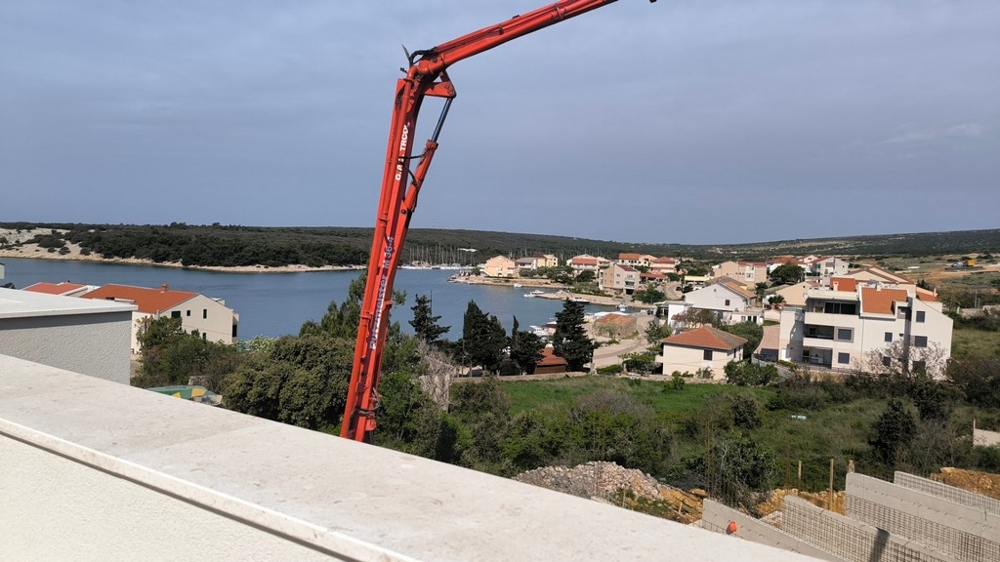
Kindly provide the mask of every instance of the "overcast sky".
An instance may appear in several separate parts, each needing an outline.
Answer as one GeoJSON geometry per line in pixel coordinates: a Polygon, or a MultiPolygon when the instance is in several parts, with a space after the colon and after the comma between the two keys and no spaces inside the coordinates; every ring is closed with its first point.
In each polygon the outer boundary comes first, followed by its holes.
{"type": "MultiPolygon", "coordinates": [[[[623,0],[456,64],[448,71],[458,92],[411,226],[540,233],[634,242],[733,243],[783,239],[1000,227],[1000,2],[993,0],[787,0],[623,0]]],[[[374,221],[394,85],[405,62],[401,44],[412,50],[427,48],[543,5],[531,0],[321,0],[185,0],[101,1],[5,0],[0,3],[0,221],[227,224],[279,226],[371,226],[374,221]]],[[[422,114],[418,148],[437,118],[439,104],[428,102],[422,114]]]]}

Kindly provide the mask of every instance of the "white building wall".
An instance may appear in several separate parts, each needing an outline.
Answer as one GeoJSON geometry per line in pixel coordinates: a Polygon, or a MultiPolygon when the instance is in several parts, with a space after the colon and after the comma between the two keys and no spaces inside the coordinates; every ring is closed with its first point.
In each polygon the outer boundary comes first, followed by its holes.
{"type": "Polygon", "coordinates": [[[196,329],[201,334],[205,334],[207,340],[223,343],[232,343],[237,339],[232,336],[232,328],[235,316],[232,310],[215,300],[200,294],[160,314],[163,316],[170,316],[174,311],[179,312],[184,330],[189,333],[196,329]]]}
{"type": "Polygon", "coordinates": [[[747,299],[737,294],[718,284],[713,284],[690,292],[685,294],[685,302],[690,303],[692,307],[697,308],[715,310],[725,310],[733,312],[742,311],[748,307],[747,299]],[[729,304],[725,304],[728,299],[729,304]]]}
{"type": "Polygon", "coordinates": [[[710,368],[713,374],[712,378],[717,380],[725,378],[724,368],[729,362],[742,360],[742,347],[731,351],[712,350],[712,360],[704,360],[704,349],[698,348],[668,345],[664,344],[662,348],[662,355],[658,355],[655,360],[663,365],[662,373],[669,375],[676,371],[693,373],[704,368],[710,368]]]}
{"type": "MultiPolygon", "coordinates": [[[[0,289],[0,354],[120,383],[128,384],[130,379],[131,356],[128,346],[131,314],[135,306],[102,302],[90,302],[81,299],[6,289],[0,289]]],[[[0,369],[0,379],[5,374],[0,369]]]]}

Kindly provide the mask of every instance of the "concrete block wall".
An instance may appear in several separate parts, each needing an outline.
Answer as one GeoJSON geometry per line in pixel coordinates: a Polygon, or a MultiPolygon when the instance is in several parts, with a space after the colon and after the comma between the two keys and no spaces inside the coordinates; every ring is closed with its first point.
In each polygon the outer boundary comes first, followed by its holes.
{"type": "Polygon", "coordinates": [[[898,536],[836,513],[822,509],[802,499],[787,495],[784,500],[783,519],[783,530],[788,533],[848,561],[855,562],[959,562],[954,558],[935,552],[905,537],[898,536]]]}
{"type": "Polygon", "coordinates": [[[848,473],[847,478],[847,516],[896,535],[912,538],[932,549],[959,559],[973,561],[1000,560],[1000,517],[979,508],[967,506],[857,473],[848,473]]]}
{"type": "Polygon", "coordinates": [[[1000,515],[1000,501],[992,498],[971,492],[949,485],[903,472],[896,471],[894,475],[894,484],[910,489],[941,498],[963,505],[983,509],[990,513],[1000,515]]]}
{"type": "Polygon", "coordinates": [[[726,529],[730,521],[736,522],[738,530],[733,536],[749,541],[803,554],[832,562],[847,562],[846,560],[790,535],[768,524],[713,500],[705,499],[703,505],[703,514],[702,525],[704,529],[719,533],[726,534],[726,529]]]}
{"type": "Polygon", "coordinates": [[[979,446],[991,446],[1000,444],[1000,432],[982,430],[974,427],[973,432],[973,444],[979,446]]]}

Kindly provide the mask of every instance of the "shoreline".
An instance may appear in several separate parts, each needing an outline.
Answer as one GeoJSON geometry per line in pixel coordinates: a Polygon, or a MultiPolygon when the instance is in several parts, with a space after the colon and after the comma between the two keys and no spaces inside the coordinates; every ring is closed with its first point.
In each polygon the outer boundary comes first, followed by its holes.
{"type": "Polygon", "coordinates": [[[364,270],[368,266],[333,266],[313,267],[297,264],[275,267],[270,267],[262,265],[225,267],[226,266],[186,266],[178,262],[156,262],[152,260],[133,258],[115,258],[107,259],[96,255],[84,256],[76,250],[64,255],[40,249],[29,248],[33,245],[26,245],[19,251],[8,249],[0,249],[0,260],[5,258],[20,259],[36,259],[60,261],[70,261],[160,267],[229,273],[284,273],[364,270]],[[28,248],[35,251],[26,252],[28,248]]]}
{"type": "MultiPolygon", "coordinates": [[[[539,298],[553,300],[560,300],[576,298],[585,300],[590,304],[601,306],[616,307],[624,301],[621,297],[576,293],[570,290],[569,286],[547,280],[524,278],[497,278],[464,276],[451,279],[448,281],[473,285],[486,285],[500,287],[527,289],[529,293],[531,289],[549,289],[553,291],[537,294],[532,298],[539,298]],[[514,283],[521,287],[513,287],[514,283]]],[[[655,309],[657,306],[629,300],[628,307],[634,310],[642,310],[655,309]]]]}

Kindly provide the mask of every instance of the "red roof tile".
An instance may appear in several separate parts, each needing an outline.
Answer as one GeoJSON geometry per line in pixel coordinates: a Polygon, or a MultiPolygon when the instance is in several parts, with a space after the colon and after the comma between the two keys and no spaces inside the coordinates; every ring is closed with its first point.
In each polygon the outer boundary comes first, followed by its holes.
{"type": "Polygon", "coordinates": [[[548,346],[542,349],[542,358],[535,365],[541,367],[564,366],[568,364],[565,359],[556,355],[553,348],[548,346]]]}
{"type": "Polygon", "coordinates": [[[893,302],[904,302],[908,300],[908,296],[906,291],[902,289],[881,289],[869,287],[863,287],[861,299],[862,307],[862,312],[866,313],[885,314],[894,314],[893,302]]]}
{"type": "Polygon", "coordinates": [[[847,292],[856,292],[857,288],[857,279],[845,277],[832,277],[830,281],[831,290],[836,282],[837,288],[833,290],[847,292]]]}
{"type": "Polygon", "coordinates": [[[45,282],[40,282],[24,288],[24,291],[54,295],[62,295],[77,290],[85,288],[87,285],[76,284],[68,282],[62,282],[57,284],[45,282]]]}
{"type": "Polygon", "coordinates": [[[683,332],[660,341],[666,344],[671,345],[728,351],[745,345],[748,340],[709,326],[705,326],[692,330],[683,332]]]}
{"type": "Polygon", "coordinates": [[[154,289],[110,284],[85,294],[81,298],[119,300],[125,300],[134,302],[140,312],[153,314],[169,309],[195,297],[197,293],[173,290],[165,285],[158,289],[154,289]]]}
{"type": "Polygon", "coordinates": [[[618,314],[614,313],[610,313],[602,316],[595,321],[595,324],[611,324],[621,326],[623,326],[631,322],[635,322],[634,318],[627,315],[618,314]]]}

